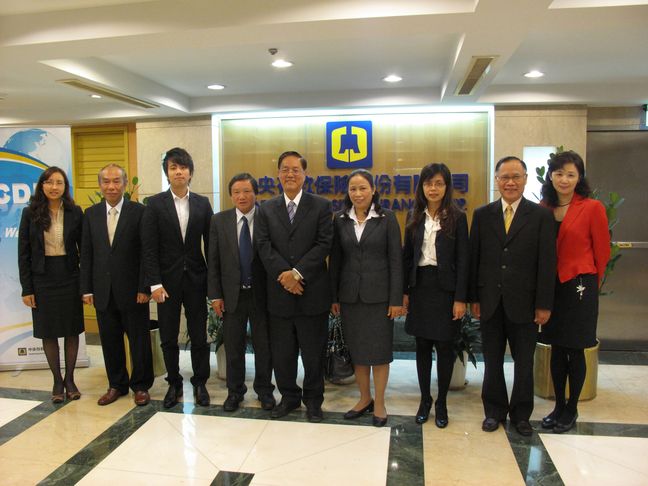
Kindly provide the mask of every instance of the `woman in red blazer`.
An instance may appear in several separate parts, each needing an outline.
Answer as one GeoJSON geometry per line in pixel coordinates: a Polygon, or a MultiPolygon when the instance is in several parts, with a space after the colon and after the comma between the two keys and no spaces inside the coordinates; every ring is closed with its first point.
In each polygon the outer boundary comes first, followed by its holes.
{"type": "Polygon", "coordinates": [[[542,190],[542,203],[553,210],[557,228],[557,281],[554,308],[550,320],[543,328],[541,339],[552,346],[551,369],[556,401],[554,410],[542,420],[542,427],[552,429],[556,433],[566,432],[574,426],[578,415],[577,404],[584,381],[586,372],[584,349],[596,345],[596,329],[598,313],[598,291],[610,254],[610,236],[605,208],[599,201],[589,198],[590,190],[586,180],[583,159],[571,150],[554,155],[548,162],[548,172],[542,190]],[[570,392],[569,402],[565,398],[565,389],[569,378],[570,392]]]}

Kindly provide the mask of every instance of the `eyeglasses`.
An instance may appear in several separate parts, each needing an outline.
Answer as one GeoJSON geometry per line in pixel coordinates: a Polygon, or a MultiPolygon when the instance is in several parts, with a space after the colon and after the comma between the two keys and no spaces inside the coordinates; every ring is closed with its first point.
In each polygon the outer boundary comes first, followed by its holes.
{"type": "Polygon", "coordinates": [[[437,181],[433,182],[429,181],[427,181],[423,183],[423,187],[429,188],[433,188],[438,189],[445,188],[446,186],[445,182],[441,181],[437,181]]]}
{"type": "Polygon", "coordinates": [[[280,173],[283,174],[289,174],[297,175],[301,173],[303,169],[299,168],[295,167],[296,168],[289,168],[285,167],[280,169],[280,173]]]}
{"type": "Polygon", "coordinates": [[[507,175],[501,176],[496,176],[496,180],[503,183],[513,182],[517,184],[527,177],[527,174],[519,175],[521,174],[516,174],[511,176],[507,175]]]}
{"type": "Polygon", "coordinates": [[[65,184],[65,182],[56,180],[55,181],[51,180],[47,180],[43,182],[44,185],[51,186],[64,186],[65,184]]]}

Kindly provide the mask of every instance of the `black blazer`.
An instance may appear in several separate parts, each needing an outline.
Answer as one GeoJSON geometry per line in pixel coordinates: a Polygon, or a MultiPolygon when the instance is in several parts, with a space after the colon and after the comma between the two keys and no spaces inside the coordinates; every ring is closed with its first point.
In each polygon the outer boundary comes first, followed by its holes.
{"type": "Polygon", "coordinates": [[[474,212],[470,235],[471,249],[471,264],[469,301],[480,303],[482,321],[491,318],[501,299],[508,318],[517,323],[533,323],[535,309],[552,309],[556,274],[556,244],[555,225],[552,213],[549,209],[522,198],[507,234],[505,231],[501,199],[479,208],[474,212]]]}
{"type": "Polygon", "coordinates": [[[359,300],[364,303],[378,303],[387,302],[391,306],[402,306],[403,295],[402,288],[403,269],[401,254],[401,238],[399,225],[393,212],[383,208],[384,216],[367,220],[359,242],[354,231],[354,222],[345,211],[338,212],[334,219],[334,234],[330,262],[331,285],[334,302],[355,303],[359,300]]]}
{"type": "Polygon", "coordinates": [[[145,209],[142,204],[124,200],[111,247],[109,242],[107,224],[106,202],[103,201],[86,209],[83,227],[83,241],[81,251],[81,294],[93,294],[95,308],[101,311],[107,309],[110,298],[111,290],[118,308],[124,310],[136,307],[137,292],[150,293],[144,282],[143,262],[142,229],[141,223],[145,209]]]}
{"type": "Polygon", "coordinates": [[[143,218],[143,227],[144,263],[147,286],[162,284],[170,294],[181,285],[183,275],[187,276],[193,284],[206,291],[207,267],[201,244],[201,237],[206,253],[208,249],[210,220],[213,213],[209,200],[203,196],[190,191],[189,198],[189,217],[184,241],[183,241],[177,214],[171,191],[169,190],[148,198],[143,218]]]}
{"type": "MultiPolygon", "coordinates": [[[[467,302],[469,270],[469,261],[470,257],[467,219],[465,213],[459,212],[453,234],[449,235],[442,231],[437,232],[435,243],[439,284],[443,290],[454,293],[454,300],[460,302],[467,302]]],[[[403,252],[404,280],[404,293],[409,295],[409,289],[416,286],[416,276],[418,263],[422,255],[422,248],[425,230],[425,219],[417,227],[414,235],[406,228],[403,252]]]]}
{"type": "MultiPolygon", "coordinates": [[[[30,207],[23,208],[19,229],[18,258],[20,280],[22,288],[22,296],[34,294],[33,279],[33,274],[44,274],[45,266],[44,231],[33,222],[30,207]]],[[[82,235],[83,214],[81,208],[75,205],[72,209],[64,208],[64,242],[66,254],[66,263],[70,272],[78,272],[79,264],[79,252],[81,247],[82,235]]]]}
{"type": "MultiPolygon", "coordinates": [[[[213,215],[211,219],[208,260],[208,298],[213,299],[224,299],[226,311],[232,312],[236,311],[241,284],[241,279],[238,240],[237,235],[237,218],[236,209],[232,208],[213,215]]],[[[252,290],[257,308],[264,311],[266,307],[266,273],[258,254],[258,232],[259,208],[257,207],[254,214],[253,237],[252,290]]]]}
{"type": "Polygon", "coordinates": [[[319,196],[303,192],[292,225],[289,220],[284,197],[280,195],[267,201],[260,206],[258,225],[255,229],[260,256],[267,273],[267,289],[268,309],[271,314],[283,317],[290,317],[298,315],[317,315],[328,311],[331,305],[329,280],[326,259],[330,252],[333,232],[331,202],[319,196]],[[300,296],[293,295],[283,289],[277,280],[280,273],[295,267],[304,278],[304,293],[300,296]]]}

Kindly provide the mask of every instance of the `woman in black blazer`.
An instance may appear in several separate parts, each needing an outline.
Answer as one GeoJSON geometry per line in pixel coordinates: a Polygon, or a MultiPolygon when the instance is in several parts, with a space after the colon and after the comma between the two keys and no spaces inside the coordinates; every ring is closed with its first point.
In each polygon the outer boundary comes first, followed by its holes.
{"type": "Polygon", "coordinates": [[[456,357],[453,342],[459,329],[460,320],[466,312],[467,288],[469,269],[469,251],[467,217],[453,202],[451,173],[446,165],[434,163],[426,166],[422,169],[416,191],[415,204],[406,228],[403,254],[404,276],[404,294],[403,303],[408,311],[405,328],[407,333],[416,337],[416,358],[421,400],[415,419],[419,425],[427,421],[433,400],[430,393],[430,380],[433,346],[436,351],[437,361],[438,395],[435,407],[435,423],[440,429],[448,425],[446,398],[456,357]]]}
{"type": "Polygon", "coordinates": [[[41,174],[29,205],[23,210],[20,224],[18,261],[23,303],[32,309],[34,337],[42,339],[44,351],[54,379],[52,402],[63,403],[66,393],[69,400],[79,399],[81,395],[73,379],[79,344],[79,334],[84,331],[83,313],[79,285],[79,252],[81,245],[82,221],[82,209],[70,198],[69,183],[64,171],[57,167],[50,167],[41,174]],[[65,377],[61,375],[58,337],[64,337],[65,377]]]}
{"type": "Polygon", "coordinates": [[[402,314],[402,266],[400,229],[395,216],[390,210],[380,208],[379,195],[375,189],[372,175],[363,168],[350,173],[344,209],[335,215],[333,244],[330,261],[330,270],[333,298],[332,313],[341,313],[344,336],[350,352],[360,393],[360,401],[344,415],[344,419],[354,419],[373,411],[373,425],[380,427],[387,423],[387,415],[384,398],[389,372],[389,364],[393,359],[393,318],[402,314]],[[373,368],[375,402],[371,395],[370,376],[373,368]]]}

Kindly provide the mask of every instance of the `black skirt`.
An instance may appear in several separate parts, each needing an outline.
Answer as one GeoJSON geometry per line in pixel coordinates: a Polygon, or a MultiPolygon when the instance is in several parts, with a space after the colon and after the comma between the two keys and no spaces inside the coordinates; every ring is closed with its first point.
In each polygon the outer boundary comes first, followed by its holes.
{"type": "Polygon", "coordinates": [[[459,329],[459,322],[452,319],[453,315],[454,293],[442,289],[439,282],[437,266],[417,266],[416,286],[410,289],[408,314],[406,318],[405,329],[408,334],[425,339],[443,341],[451,341],[455,339],[459,329]]]}
{"type": "Polygon", "coordinates": [[[598,313],[598,276],[593,274],[583,274],[564,283],[557,281],[554,307],[549,321],[542,329],[540,336],[541,341],[546,343],[570,348],[581,349],[596,346],[596,332],[598,313]]]}
{"type": "Polygon", "coordinates": [[[353,304],[341,303],[341,312],[343,335],[351,356],[352,364],[369,366],[387,364],[393,362],[393,321],[387,317],[388,303],[368,304],[359,301],[353,304]]]}
{"type": "Polygon", "coordinates": [[[33,335],[37,338],[57,338],[78,335],[84,331],[84,326],[82,302],[79,292],[79,278],[78,271],[70,272],[67,266],[65,256],[56,256],[52,257],[45,257],[45,274],[33,275],[34,294],[37,308],[32,309],[33,329],[33,335]]]}

